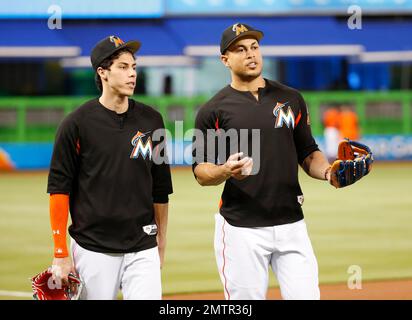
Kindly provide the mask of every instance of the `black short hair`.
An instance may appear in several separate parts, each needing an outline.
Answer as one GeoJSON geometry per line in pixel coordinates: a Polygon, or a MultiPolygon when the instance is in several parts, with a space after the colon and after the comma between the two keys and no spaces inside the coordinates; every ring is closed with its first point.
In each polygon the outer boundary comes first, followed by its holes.
{"type": "MultiPolygon", "coordinates": [[[[100,67],[106,70],[109,70],[111,65],[112,65],[114,60],[118,58],[120,55],[126,52],[130,53],[134,58],[134,54],[132,50],[128,48],[123,48],[102,61],[98,67],[100,67]]],[[[95,82],[98,89],[102,93],[103,89],[101,78],[96,70],[95,75],[95,82]]]]}

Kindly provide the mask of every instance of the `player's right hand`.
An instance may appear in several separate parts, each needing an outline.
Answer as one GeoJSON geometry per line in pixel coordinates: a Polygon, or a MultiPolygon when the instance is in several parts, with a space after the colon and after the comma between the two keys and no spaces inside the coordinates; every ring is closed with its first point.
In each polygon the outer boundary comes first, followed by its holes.
{"type": "Polygon", "coordinates": [[[243,154],[243,152],[239,152],[241,153],[237,153],[230,156],[224,165],[227,173],[232,177],[238,180],[241,180],[245,178],[250,174],[252,170],[253,162],[252,158],[246,157],[242,158],[243,154]]]}
{"type": "Polygon", "coordinates": [[[71,273],[76,274],[76,273],[72,260],[70,256],[63,258],[56,258],[56,256],[53,260],[51,269],[52,273],[52,279],[57,283],[68,284],[68,277],[69,273],[71,273]]]}

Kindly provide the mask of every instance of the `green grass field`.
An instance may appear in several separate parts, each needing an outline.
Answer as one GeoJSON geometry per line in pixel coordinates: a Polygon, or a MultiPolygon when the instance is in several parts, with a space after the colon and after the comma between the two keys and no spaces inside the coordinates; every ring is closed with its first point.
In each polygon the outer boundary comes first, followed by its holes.
{"type": "MultiPolygon", "coordinates": [[[[398,164],[376,164],[371,174],[357,184],[344,189],[336,190],[324,182],[308,178],[304,173],[300,172],[301,185],[305,195],[304,212],[313,246],[318,259],[321,283],[347,282],[349,265],[361,266],[363,280],[412,278],[412,163],[400,163],[398,164]]],[[[163,273],[163,288],[165,294],[189,292],[222,291],[215,263],[213,248],[214,218],[222,187],[200,187],[195,181],[190,170],[176,168],[173,172],[174,193],[170,198],[168,245],[163,273]]],[[[19,173],[13,174],[0,174],[0,293],[0,299],[11,298],[3,291],[18,291],[31,292],[29,277],[49,266],[52,259],[52,239],[49,225],[48,198],[46,192],[47,172],[30,174],[19,173]]],[[[273,275],[270,280],[271,286],[277,285],[273,275]]]]}

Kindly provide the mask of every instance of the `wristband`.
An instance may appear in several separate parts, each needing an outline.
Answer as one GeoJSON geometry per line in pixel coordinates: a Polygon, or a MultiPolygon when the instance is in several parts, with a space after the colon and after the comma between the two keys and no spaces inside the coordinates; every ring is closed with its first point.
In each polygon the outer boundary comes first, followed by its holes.
{"type": "Polygon", "coordinates": [[[331,166],[330,166],[327,168],[326,169],[324,173],[324,180],[328,181],[327,175],[330,171],[331,170],[331,166]]]}

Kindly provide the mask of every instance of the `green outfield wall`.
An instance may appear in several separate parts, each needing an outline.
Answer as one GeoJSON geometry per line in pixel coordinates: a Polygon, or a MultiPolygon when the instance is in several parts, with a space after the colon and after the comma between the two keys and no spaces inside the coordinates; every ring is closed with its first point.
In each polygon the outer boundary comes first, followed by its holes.
{"type": "MultiPolygon", "coordinates": [[[[312,127],[314,135],[321,135],[323,129],[321,120],[323,111],[332,104],[345,104],[351,106],[358,113],[362,134],[402,134],[407,135],[412,133],[412,91],[386,91],[382,92],[302,92],[309,109],[312,127]]],[[[0,97],[0,142],[49,142],[53,141],[57,126],[66,115],[93,97],[83,97],[0,97]]],[[[183,121],[184,130],[192,128],[197,111],[210,97],[203,96],[189,97],[165,96],[160,97],[136,96],[134,98],[157,109],[163,116],[167,128],[174,134],[174,128],[175,121],[183,121]]]]}

